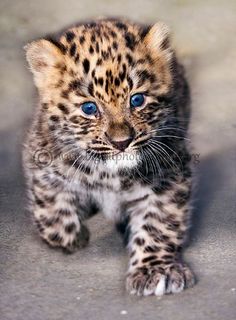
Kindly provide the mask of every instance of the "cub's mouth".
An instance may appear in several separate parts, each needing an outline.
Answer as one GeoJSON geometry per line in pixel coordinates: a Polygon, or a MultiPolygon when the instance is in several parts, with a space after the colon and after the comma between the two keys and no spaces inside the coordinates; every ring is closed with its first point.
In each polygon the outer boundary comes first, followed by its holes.
{"type": "Polygon", "coordinates": [[[134,151],[130,152],[126,151],[122,152],[123,151],[119,151],[115,153],[106,157],[106,159],[104,159],[105,166],[109,169],[115,171],[121,169],[132,168],[136,166],[140,162],[141,158],[140,154],[139,153],[134,151]]]}
{"type": "Polygon", "coordinates": [[[92,164],[96,167],[101,165],[107,167],[109,170],[116,171],[116,170],[135,167],[141,160],[141,153],[137,151],[139,150],[128,149],[124,151],[119,150],[115,150],[113,149],[108,152],[97,152],[92,149],[88,149],[86,152],[86,162],[92,164]]]}

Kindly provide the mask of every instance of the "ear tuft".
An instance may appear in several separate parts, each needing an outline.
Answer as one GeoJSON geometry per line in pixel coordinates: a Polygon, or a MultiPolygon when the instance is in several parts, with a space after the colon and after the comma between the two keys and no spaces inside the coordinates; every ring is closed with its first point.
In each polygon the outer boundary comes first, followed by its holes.
{"type": "Polygon", "coordinates": [[[43,40],[34,41],[23,48],[26,50],[26,58],[33,73],[40,73],[44,71],[47,67],[51,67],[55,65],[62,58],[62,54],[59,49],[54,44],[47,40],[41,39],[43,40]]]}
{"type": "Polygon", "coordinates": [[[63,55],[60,49],[50,41],[44,39],[40,39],[42,40],[34,41],[23,48],[26,50],[26,58],[29,64],[31,70],[34,76],[34,80],[36,85],[39,89],[46,86],[46,84],[49,80],[53,78],[53,67],[57,64],[63,61],[63,55]]]}
{"type": "Polygon", "coordinates": [[[145,38],[145,42],[148,47],[152,50],[156,51],[157,52],[163,51],[164,53],[166,50],[167,58],[171,54],[170,45],[170,33],[169,29],[165,24],[161,22],[157,22],[157,23],[153,25],[147,34],[145,38]]]}

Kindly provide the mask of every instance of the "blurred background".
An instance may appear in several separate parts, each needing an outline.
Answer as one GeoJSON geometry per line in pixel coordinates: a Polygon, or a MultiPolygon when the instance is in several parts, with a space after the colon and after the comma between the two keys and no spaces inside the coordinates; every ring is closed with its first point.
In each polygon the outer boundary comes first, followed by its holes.
{"type": "Polygon", "coordinates": [[[6,320],[24,319],[45,320],[122,319],[174,319],[223,319],[232,320],[236,318],[235,300],[236,296],[235,244],[236,210],[235,200],[236,188],[236,71],[236,1],[202,0],[197,1],[177,0],[103,0],[99,1],[85,0],[43,0],[39,1],[21,0],[0,0],[0,7],[0,199],[0,280],[1,286],[0,301],[1,319],[6,320]],[[30,41],[78,21],[97,16],[125,16],[144,23],[149,23],[161,20],[170,26],[173,33],[173,42],[180,58],[186,68],[188,78],[192,89],[192,119],[190,129],[190,135],[193,155],[199,157],[194,166],[198,182],[195,199],[193,222],[189,245],[185,253],[185,257],[197,275],[198,282],[195,287],[180,294],[161,298],[151,297],[141,299],[127,295],[124,286],[127,258],[120,238],[114,231],[112,226],[99,215],[88,222],[92,235],[89,247],[70,256],[65,256],[59,251],[52,250],[40,241],[31,222],[31,216],[26,210],[26,205],[21,164],[21,147],[24,135],[37,100],[32,78],[25,60],[23,46],[30,41]]]}

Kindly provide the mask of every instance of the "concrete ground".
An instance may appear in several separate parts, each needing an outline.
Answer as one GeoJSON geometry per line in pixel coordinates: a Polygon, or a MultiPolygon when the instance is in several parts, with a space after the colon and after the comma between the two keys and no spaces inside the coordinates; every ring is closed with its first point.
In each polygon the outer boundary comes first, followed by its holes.
{"type": "Polygon", "coordinates": [[[236,152],[236,112],[235,108],[236,92],[236,1],[210,0],[189,1],[183,0],[174,1],[108,0],[97,1],[89,0],[29,1],[0,0],[0,32],[1,42],[0,55],[1,71],[0,83],[1,109],[0,124],[1,133],[0,142],[0,208],[1,212],[0,241],[0,319],[5,320],[65,320],[148,319],[173,319],[178,320],[189,319],[236,320],[236,275],[235,234],[236,152]],[[171,26],[174,33],[174,42],[183,61],[186,66],[193,93],[193,114],[191,128],[191,138],[195,156],[200,153],[199,162],[195,164],[198,180],[192,230],[190,243],[185,253],[185,257],[196,273],[198,280],[197,286],[180,294],[159,298],[155,297],[139,298],[128,295],[124,289],[124,277],[126,269],[127,258],[120,239],[111,226],[99,215],[88,222],[93,236],[87,248],[73,255],[67,256],[58,251],[50,249],[40,241],[31,222],[31,215],[27,213],[22,173],[20,152],[23,136],[36,101],[31,76],[27,69],[22,48],[27,42],[76,21],[87,17],[107,14],[115,16],[124,14],[143,22],[161,19],[171,26]]]}

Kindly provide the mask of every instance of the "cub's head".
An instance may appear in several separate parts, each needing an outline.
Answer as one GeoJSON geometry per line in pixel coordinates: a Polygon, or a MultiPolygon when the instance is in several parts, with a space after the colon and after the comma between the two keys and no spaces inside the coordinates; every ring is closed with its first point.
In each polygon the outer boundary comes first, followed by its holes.
{"type": "Polygon", "coordinates": [[[89,24],[85,24],[74,27],[62,33],[56,41],[43,39],[33,42],[26,47],[28,61],[40,96],[42,125],[45,131],[45,136],[54,137],[55,143],[60,146],[62,152],[69,150],[83,154],[88,153],[91,159],[100,159],[112,167],[115,163],[119,167],[135,166],[142,155],[142,148],[149,143],[151,138],[157,134],[158,128],[164,124],[171,111],[164,100],[171,92],[173,79],[171,70],[173,54],[169,44],[168,31],[164,24],[158,23],[150,27],[145,27],[125,21],[109,20],[99,20],[89,24]]]}

